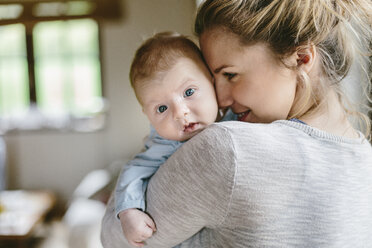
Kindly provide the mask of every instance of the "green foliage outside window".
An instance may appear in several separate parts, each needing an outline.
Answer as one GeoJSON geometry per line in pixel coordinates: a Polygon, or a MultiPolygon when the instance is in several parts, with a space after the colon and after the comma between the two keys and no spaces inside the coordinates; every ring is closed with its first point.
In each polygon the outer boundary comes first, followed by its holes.
{"type": "Polygon", "coordinates": [[[98,33],[98,25],[92,20],[75,20],[71,21],[60,21],[39,23],[35,26],[33,35],[34,39],[35,74],[38,105],[41,110],[46,114],[51,113],[66,112],[76,116],[83,116],[93,114],[96,108],[97,100],[102,95],[101,90],[101,80],[99,54],[98,33]]]}
{"type": "Polygon", "coordinates": [[[13,24],[15,25],[0,26],[0,116],[18,116],[27,111],[29,103],[29,87],[26,46],[25,29],[24,25],[20,24],[13,24]]]}
{"type": "MultiPolygon", "coordinates": [[[[94,116],[102,107],[101,71],[99,52],[98,24],[92,19],[79,19],[75,20],[40,22],[34,26],[32,32],[36,97],[36,105],[40,113],[45,116],[66,115],[76,118],[94,116]]],[[[0,119],[19,116],[28,111],[31,104],[30,95],[28,64],[26,42],[26,33],[24,24],[15,24],[13,25],[0,26],[0,119]]]]}

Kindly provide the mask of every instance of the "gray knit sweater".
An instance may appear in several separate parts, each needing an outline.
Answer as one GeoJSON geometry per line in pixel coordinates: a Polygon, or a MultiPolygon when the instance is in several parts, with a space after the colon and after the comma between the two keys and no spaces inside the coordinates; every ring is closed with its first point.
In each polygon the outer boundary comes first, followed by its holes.
{"type": "MultiPolygon", "coordinates": [[[[214,124],[185,144],[159,169],[150,182],[147,194],[147,210],[156,222],[158,232],[147,242],[149,247],[171,247],[183,241],[181,247],[312,247],[336,248],[348,247],[372,247],[372,147],[362,136],[358,139],[348,139],[330,134],[300,123],[287,121],[277,121],[270,124],[254,124],[239,122],[229,122],[214,124]]],[[[119,221],[115,219],[114,206],[111,198],[102,225],[102,240],[104,247],[129,247],[122,234],[119,221]]]]}

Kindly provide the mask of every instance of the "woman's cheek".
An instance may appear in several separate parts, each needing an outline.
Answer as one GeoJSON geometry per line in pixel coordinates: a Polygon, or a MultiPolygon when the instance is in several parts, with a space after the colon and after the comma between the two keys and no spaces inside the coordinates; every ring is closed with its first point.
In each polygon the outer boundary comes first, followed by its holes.
{"type": "Polygon", "coordinates": [[[250,94],[250,92],[248,88],[248,86],[243,83],[241,83],[233,86],[231,92],[233,99],[241,104],[243,104],[247,102],[250,94]]]}

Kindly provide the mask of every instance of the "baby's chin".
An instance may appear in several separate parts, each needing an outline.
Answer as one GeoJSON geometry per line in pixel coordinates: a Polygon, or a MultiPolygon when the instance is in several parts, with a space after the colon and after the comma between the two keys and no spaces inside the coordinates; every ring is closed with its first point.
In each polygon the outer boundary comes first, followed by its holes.
{"type": "Polygon", "coordinates": [[[203,130],[199,130],[197,131],[196,131],[192,133],[186,133],[182,131],[183,132],[179,135],[174,136],[164,135],[165,136],[159,135],[166,139],[175,141],[184,142],[190,139],[200,132],[201,131],[203,130]]]}
{"type": "Polygon", "coordinates": [[[190,139],[198,134],[205,129],[203,128],[199,128],[199,129],[192,132],[193,133],[189,133],[185,134],[185,135],[182,140],[180,139],[179,141],[186,141],[190,139]]]}

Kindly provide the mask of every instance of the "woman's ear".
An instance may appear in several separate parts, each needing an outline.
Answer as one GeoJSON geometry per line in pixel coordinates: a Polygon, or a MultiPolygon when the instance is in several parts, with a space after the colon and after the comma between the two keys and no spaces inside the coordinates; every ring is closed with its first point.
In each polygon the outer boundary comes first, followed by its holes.
{"type": "Polygon", "coordinates": [[[313,44],[309,44],[300,48],[296,53],[297,67],[300,68],[307,73],[309,73],[314,65],[316,60],[317,52],[315,47],[313,44]]]}

